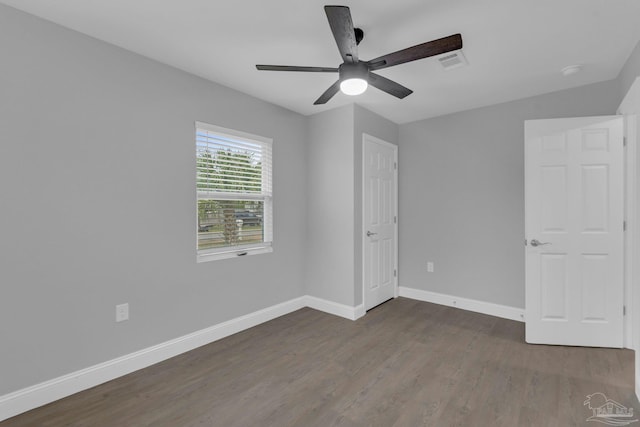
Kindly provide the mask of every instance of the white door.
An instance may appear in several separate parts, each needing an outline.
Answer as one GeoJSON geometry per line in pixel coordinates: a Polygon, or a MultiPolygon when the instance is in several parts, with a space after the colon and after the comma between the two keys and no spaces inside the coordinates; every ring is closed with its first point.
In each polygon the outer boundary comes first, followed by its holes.
{"type": "Polygon", "coordinates": [[[620,116],[525,121],[525,185],[526,269],[526,342],[531,343],[607,347],[622,347],[623,337],[623,122],[620,116]]]}
{"type": "Polygon", "coordinates": [[[397,147],[365,134],[363,138],[363,275],[364,286],[363,293],[365,311],[372,308],[396,296],[397,208],[397,147]]]}

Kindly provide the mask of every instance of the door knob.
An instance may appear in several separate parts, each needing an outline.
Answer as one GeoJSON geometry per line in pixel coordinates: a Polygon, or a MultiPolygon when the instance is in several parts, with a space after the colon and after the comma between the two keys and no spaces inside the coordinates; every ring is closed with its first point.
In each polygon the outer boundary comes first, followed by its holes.
{"type": "Polygon", "coordinates": [[[552,243],[548,242],[541,242],[536,239],[532,239],[530,243],[531,243],[531,246],[535,247],[544,245],[548,245],[552,243]]]}
{"type": "Polygon", "coordinates": [[[377,233],[372,233],[374,232],[367,231],[366,235],[368,236],[366,237],[370,237],[374,235],[377,235],[377,233]]]}

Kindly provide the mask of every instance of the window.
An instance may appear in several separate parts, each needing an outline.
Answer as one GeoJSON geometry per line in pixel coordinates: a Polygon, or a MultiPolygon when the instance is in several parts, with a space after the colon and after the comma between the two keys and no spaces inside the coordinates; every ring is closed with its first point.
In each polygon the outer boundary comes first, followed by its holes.
{"type": "Polygon", "coordinates": [[[272,251],[272,140],[203,123],[196,122],[197,204],[197,242],[198,262],[272,251]]]}

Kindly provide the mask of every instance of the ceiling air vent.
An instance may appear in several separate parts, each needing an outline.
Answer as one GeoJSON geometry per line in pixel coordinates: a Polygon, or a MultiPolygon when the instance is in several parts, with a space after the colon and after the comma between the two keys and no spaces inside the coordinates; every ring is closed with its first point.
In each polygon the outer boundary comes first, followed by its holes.
{"type": "Polygon", "coordinates": [[[461,67],[467,65],[468,63],[461,50],[452,52],[439,57],[438,60],[442,66],[445,70],[449,70],[461,67]]]}

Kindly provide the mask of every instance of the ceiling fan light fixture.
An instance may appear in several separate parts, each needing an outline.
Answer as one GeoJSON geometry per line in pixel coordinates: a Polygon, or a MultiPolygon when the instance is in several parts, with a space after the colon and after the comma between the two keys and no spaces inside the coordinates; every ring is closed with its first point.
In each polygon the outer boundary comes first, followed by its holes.
{"type": "Polygon", "coordinates": [[[340,82],[340,89],[342,93],[352,96],[359,95],[365,92],[368,86],[368,82],[364,79],[360,78],[350,78],[340,82]]]}
{"type": "Polygon", "coordinates": [[[344,63],[340,65],[339,70],[340,89],[344,94],[353,96],[361,94],[365,92],[368,86],[368,81],[369,69],[365,62],[356,62],[354,63],[344,63]]]}

